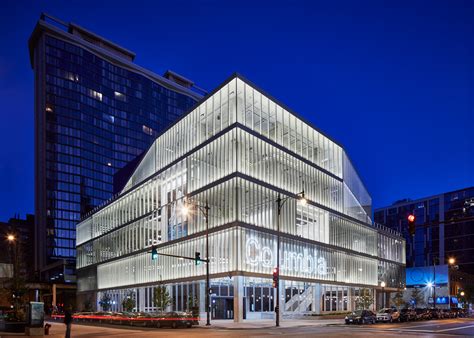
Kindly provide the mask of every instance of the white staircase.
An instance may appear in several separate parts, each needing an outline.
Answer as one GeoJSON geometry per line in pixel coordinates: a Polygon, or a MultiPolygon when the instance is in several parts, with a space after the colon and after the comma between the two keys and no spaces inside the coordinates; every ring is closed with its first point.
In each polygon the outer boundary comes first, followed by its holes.
{"type": "Polygon", "coordinates": [[[302,313],[307,312],[308,307],[312,304],[313,300],[313,287],[309,287],[302,293],[297,293],[286,302],[284,308],[284,312],[302,313]]]}

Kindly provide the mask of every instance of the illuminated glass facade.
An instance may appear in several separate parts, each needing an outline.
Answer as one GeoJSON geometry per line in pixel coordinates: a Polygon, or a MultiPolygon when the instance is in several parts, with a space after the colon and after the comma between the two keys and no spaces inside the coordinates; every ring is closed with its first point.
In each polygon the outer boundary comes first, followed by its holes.
{"type": "Polygon", "coordinates": [[[36,144],[36,204],[37,252],[36,270],[41,272],[43,278],[55,281],[74,282],[74,269],[76,253],[75,230],[80,217],[111,197],[113,193],[113,175],[121,168],[148,148],[156,138],[158,134],[196,103],[201,96],[185,86],[140,68],[133,63],[134,54],[74,24],[58,27],[58,21],[52,22],[43,17],[38,23],[30,40],[30,50],[35,76],[36,105],[35,112],[36,144]],[[68,263],[66,267],[47,271],[47,267],[63,260],[68,263]]]}
{"type": "Polygon", "coordinates": [[[200,299],[200,311],[204,312],[204,289],[205,264],[197,265],[192,261],[159,255],[157,260],[151,260],[150,247],[157,244],[158,252],[191,257],[198,251],[205,258],[205,219],[199,211],[186,215],[181,212],[185,203],[209,205],[209,236],[213,318],[264,318],[273,316],[276,294],[271,285],[272,271],[279,253],[284,315],[299,313],[314,313],[352,309],[361,288],[377,289],[383,280],[388,291],[404,287],[405,242],[397,233],[387,229],[371,227],[370,219],[371,200],[342,147],[236,74],[155,140],[120,195],[87,215],[77,227],[78,281],[79,297],[99,299],[103,293],[109,293],[116,302],[115,310],[120,310],[120,298],[126,290],[132,290],[137,300],[137,310],[154,311],[151,295],[156,284],[166,284],[173,299],[171,309],[188,310],[187,299],[191,296],[200,299]],[[279,234],[277,230],[277,196],[288,198],[282,208],[279,234]],[[295,197],[302,190],[308,203],[299,203],[295,197]],[[280,233],[281,247],[277,254],[276,239],[280,233]]]}

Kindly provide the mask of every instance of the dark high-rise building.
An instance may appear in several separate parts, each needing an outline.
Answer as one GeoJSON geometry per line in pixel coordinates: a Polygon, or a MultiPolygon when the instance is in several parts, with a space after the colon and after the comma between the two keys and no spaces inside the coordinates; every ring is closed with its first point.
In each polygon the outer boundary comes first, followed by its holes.
{"type": "MultiPolygon", "coordinates": [[[[0,250],[0,264],[14,264],[14,260],[16,259],[17,267],[18,269],[17,274],[22,277],[26,281],[30,281],[34,279],[34,270],[32,265],[26,263],[33,258],[34,253],[32,244],[34,240],[34,215],[27,214],[25,219],[21,219],[18,215],[9,219],[8,222],[0,222],[0,246],[6,250],[0,250]]],[[[2,271],[0,271],[0,278],[3,276],[2,271]]]]}
{"type": "Polygon", "coordinates": [[[406,263],[408,267],[418,267],[447,264],[449,259],[453,257],[460,271],[474,274],[474,187],[468,188],[414,200],[400,200],[390,206],[376,209],[374,213],[375,222],[383,224],[393,229],[403,233],[406,239],[407,251],[406,263]],[[413,238],[409,233],[407,217],[410,213],[415,215],[415,234],[413,238]]]}
{"type": "Polygon", "coordinates": [[[148,148],[156,136],[198,101],[204,93],[189,80],[168,70],[163,77],[134,64],[134,53],[73,23],[67,23],[43,14],[37,24],[29,40],[30,61],[34,71],[35,91],[35,216],[36,246],[35,267],[43,280],[62,282],[75,282],[75,227],[81,216],[113,195],[113,174],[148,148]]]}

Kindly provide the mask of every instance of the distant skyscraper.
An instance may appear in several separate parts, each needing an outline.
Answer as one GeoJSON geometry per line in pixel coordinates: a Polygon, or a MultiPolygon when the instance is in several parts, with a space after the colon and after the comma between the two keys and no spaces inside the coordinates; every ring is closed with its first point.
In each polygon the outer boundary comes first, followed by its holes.
{"type": "Polygon", "coordinates": [[[437,265],[447,264],[449,259],[453,257],[460,271],[474,274],[474,187],[468,188],[413,200],[405,200],[397,201],[393,205],[377,209],[374,213],[374,221],[385,225],[404,234],[406,239],[407,253],[406,263],[408,267],[432,266],[433,262],[437,265]],[[407,217],[410,213],[416,216],[416,232],[413,238],[408,232],[407,217]]]}
{"type": "MultiPolygon", "coordinates": [[[[0,251],[0,279],[2,279],[9,270],[4,268],[6,264],[11,264],[12,268],[16,261],[18,271],[16,271],[17,276],[24,278],[28,283],[34,279],[34,273],[33,266],[27,262],[34,256],[33,248],[31,244],[33,240],[34,232],[34,215],[27,214],[25,219],[21,219],[18,215],[9,219],[8,222],[0,222],[0,242],[5,249],[0,251]]],[[[4,302],[5,297],[1,298],[4,302]]],[[[10,271],[13,275],[13,270],[10,271]]],[[[2,302],[0,299],[0,305],[2,302]]]]}
{"type": "Polygon", "coordinates": [[[160,76],[133,63],[135,54],[73,23],[68,24],[49,16],[42,15],[29,40],[30,59],[35,78],[35,230],[36,243],[35,268],[44,279],[60,282],[75,282],[75,227],[81,216],[112,196],[114,173],[147,149],[159,133],[167,127],[200,99],[204,93],[189,80],[170,71],[160,76]]]}

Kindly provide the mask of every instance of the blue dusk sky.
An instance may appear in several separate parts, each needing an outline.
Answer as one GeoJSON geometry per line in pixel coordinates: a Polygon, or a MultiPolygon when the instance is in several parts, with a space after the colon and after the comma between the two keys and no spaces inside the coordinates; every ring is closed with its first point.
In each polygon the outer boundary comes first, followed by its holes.
{"type": "Polygon", "coordinates": [[[29,63],[27,41],[41,12],[46,12],[67,22],[74,22],[137,53],[136,63],[159,74],[171,69],[193,80],[201,87],[212,90],[234,72],[240,73],[344,145],[372,197],[374,207],[385,206],[403,197],[416,198],[474,185],[474,1],[468,1],[239,1],[84,1],[0,1],[0,103],[0,220],[5,220],[17,213],[34,212],[34,154],[33,73],[29,63]]]}

